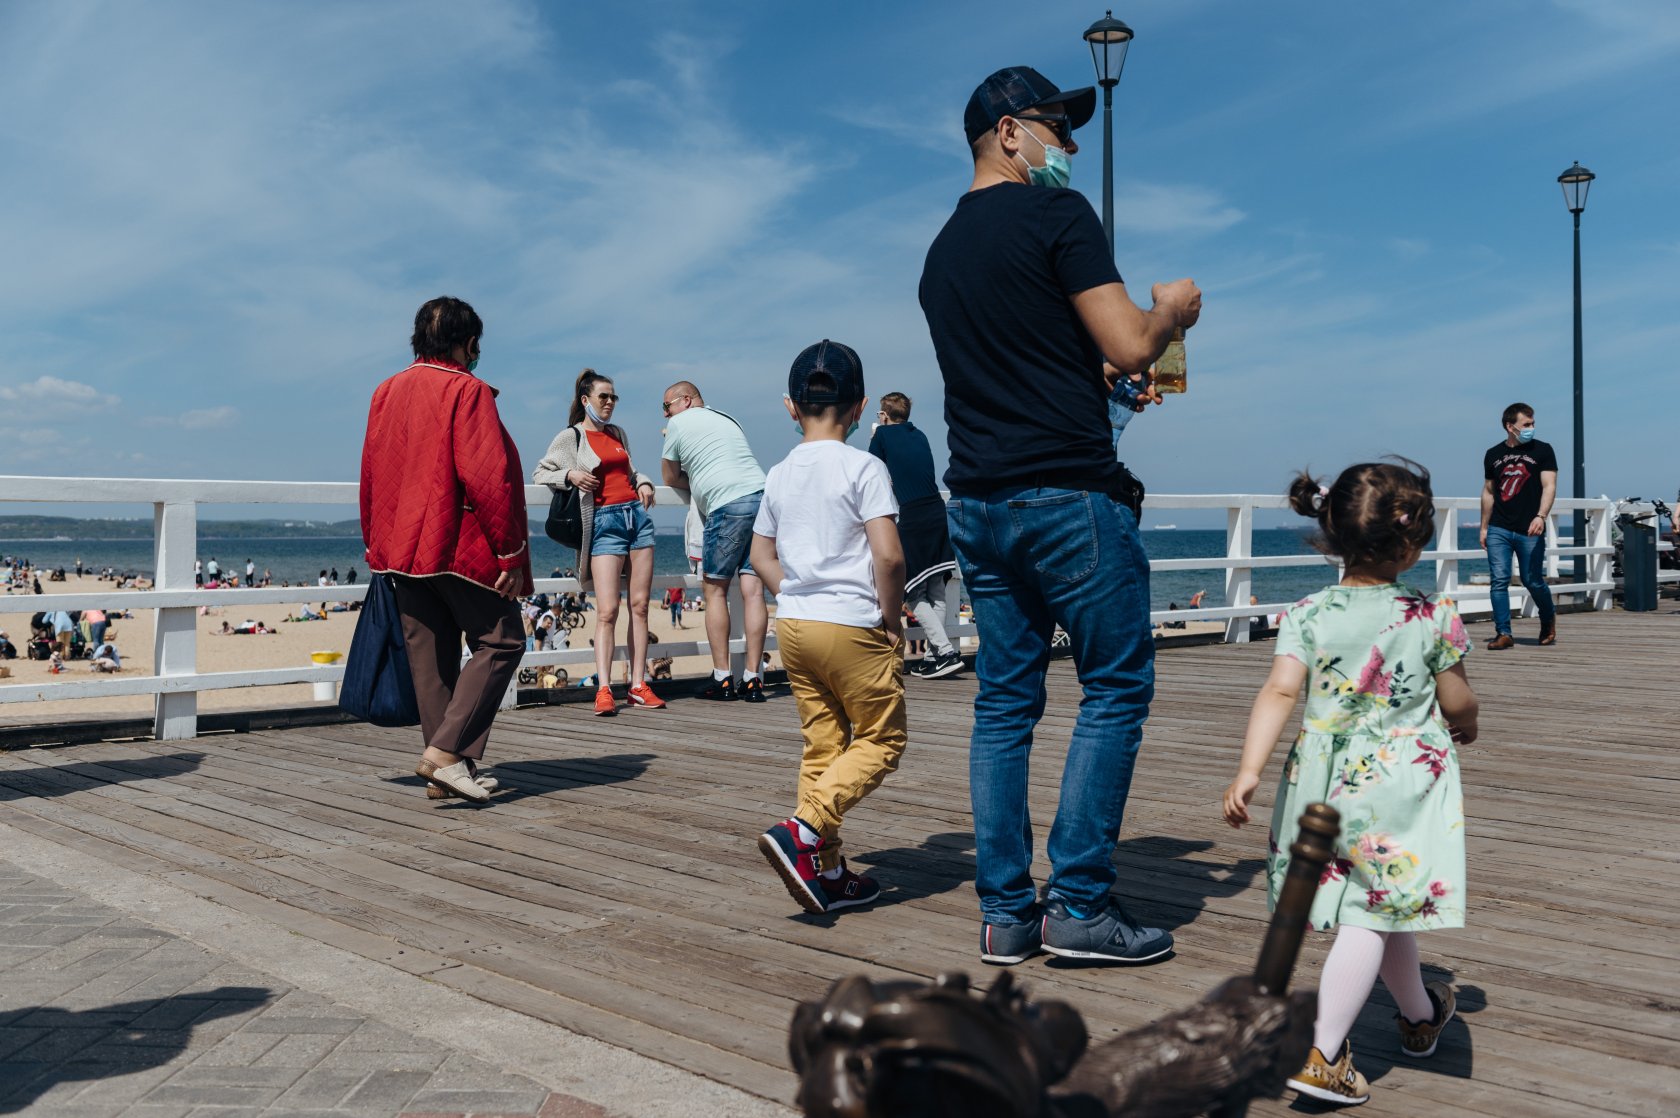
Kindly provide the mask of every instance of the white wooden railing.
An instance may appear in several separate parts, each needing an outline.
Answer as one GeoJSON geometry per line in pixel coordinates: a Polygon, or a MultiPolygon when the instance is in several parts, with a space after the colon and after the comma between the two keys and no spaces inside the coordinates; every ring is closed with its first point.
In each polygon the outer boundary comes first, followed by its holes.
{"type": "MultiPolygon", "coordinates": [[[[194,586],[193,563],[198,551],[198,510],[202,505],[357,505],[356,483],[0,477],[0,502],[151,504],[154,511],[155,581],[151,590],[97,590],[6,597],[0,612],[95,609],[155,610],[153,675],[86,678],[70,682],[0,685],[0,704],[137,695],[155,696],[154,733],[160,740],[196,737],[198,692],[233,688],[307,683],[332,684],[343,678],[343,665],[314,665],[202,673],[196,670],[197,609],[204,606],[298,604],[322,600],[319,586],[203,589],[194,586]]],[[[1224,571],[1223,605],[1151,613],[1151,621],[1223,621],[1227,642],[1247,642],[1251,617],[1278,613],[1291,602],[1249,603],[1255,569],[1325,566],[1320,554],[1255,556],[1253,547],[1254,513],[1288,507],[1282,496],[1242,494],[1198,495],[1156,494],[1145,500],[1149,510],[1226,510],[1226,555],[1153,560],[1151,571],[1212,569],[1224,571]]],[[[1554,593],[1583,595],[1596,610],[1611,606],[1611,501],[1557,500],[1548,529],[1551,561],[1580,554],[1589,556],[1585,582],[1554,586],[1554,593]],[[1590,514],[1587,547],[1557,546],[1558,517],[1579,507],[1590,514]]],[[[1455,548],[1461,513],[1479,510],[1479,498],[1441,498],[1436,501],[1437,539],[1444,545],[1422,557],[1435,563],[1437,589],[1453,594],[1471,615],[1489,611],[1486,591],[1460,583],[1458,564],[1484,553],[1455,548]]],[[[521,666],[594,665],[592,647],[526,653],[521,666]]],[[[745,665],[738,582],[731,590],[730,654],[736,675],[745,665]]],[[[960,614],[960,594],[947,594],[947,628],[954,641],[975,636],[974,624],[960,614]]],[[[661,656],[710,655],[707,641],[659,643],[661,656]]],[[[578,592],[576,579],[538,578],[535,588],[546,593],[578,592]]],[[[698,576],[659,576],[654,579],[655,595],[671,586],[698,589],[698,576]]],[[[364,598],[366,585],[331,587],[331,599],[349,601],[364,598]]],[[[551,495],[544,486],[528,486],[527,501],[539,514],[551,495]]],[[[687,494],[661,487],[659,504],[685,504],[687,494]]],[[[1533,608],[1518,583],[1511,588],[1514,607],[1533,608]]],[[[626,658],[621,646],[614,659],[626,658]]]]}

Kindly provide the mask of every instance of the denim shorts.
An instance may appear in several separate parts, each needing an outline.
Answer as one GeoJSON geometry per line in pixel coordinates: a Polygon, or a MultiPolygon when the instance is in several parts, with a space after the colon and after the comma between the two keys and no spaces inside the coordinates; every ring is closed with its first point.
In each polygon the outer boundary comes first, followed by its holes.
{"type": "Polygon", "coordinates": [[[703,573],[706,578],[727,580],[739,573],[754,574],[749,561],[753,526],[758,513],[762,495],[760,491],[730,502],[710,511],[706,521],[703,540],[703,573]]]}
{"type": "Polygon", "coordinates": [[[654,524],[639,499],[619,504],[598,507],[594,510],[590,550],[592,556],[623,556],[632,551],[648,549],[654,547],[654,524]]]}

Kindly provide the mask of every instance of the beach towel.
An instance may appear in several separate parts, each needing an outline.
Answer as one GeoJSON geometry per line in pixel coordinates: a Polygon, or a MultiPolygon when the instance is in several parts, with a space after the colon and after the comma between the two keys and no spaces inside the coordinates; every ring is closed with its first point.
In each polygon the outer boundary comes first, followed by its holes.
{"type": "Polygon", "coordinates": [[[402,620],[396,604],[393,578],[387,573],[371,577],[366,599],[357,621],[338,702],[342,710],[377,726],[394,727],[418,725],[420,718],[402,627],[402,620]]]}

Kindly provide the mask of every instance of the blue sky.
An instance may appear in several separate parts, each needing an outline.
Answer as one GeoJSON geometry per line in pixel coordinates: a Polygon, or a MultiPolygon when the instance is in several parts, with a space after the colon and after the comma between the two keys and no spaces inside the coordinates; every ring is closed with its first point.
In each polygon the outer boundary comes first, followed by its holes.
{"type": "MultiPolygon", "coordinates": [[[[997,66],[1027,62],[1065,86],[1089,84],[1092,64],[1078,34],[1103,9],[1071,4],[524,3],[60,3],[0,4],[0,238],[9,260],[0,280],[0,473],[353,480],[371,387],[403,366],[414,308],[439,292],[467,297],[487,320],[483,366],[530,466],[562,423],[572,380],[585,364],[614,374],[638,465],[656,471],[662,388],[686,376],[743,421],[767,466],[796,439],[779,403],[788,363],[805,344],[830,335],[860,350],[872,392],[908,391],[941,459],[940,381],[915,295],[923,255],[970,176],[959,116],[972,86],[997,66]]],[[[1192,275],[1206,292],[1203,321],[1189,336],[1191,391],[1129,427],[1125,456],[1156,492],[1280,491],[1295,466],[1330,470],[1377,453],[1402,452],[1432,467],[1440,494],[1472,494],[1504,404],[1527,399],[1568,472],[1570,445],[1570,221],[1554,178],[1576,158],[1598,173],[1584,222],[1589,490],[1669,496],[1679,482],[1676,364],[1680,346],[1680,147],[1672,139],[1680,109],[1680,6],[1665,0],[1504,0],[1412,7],[1151,0],[1115,10],[1137,31],[1115,112],[1118,264],[1140,302],[1151,282],[1192,275]]],[[[1083,131],[1072,182],[1100,205],[1101,117],[1083,131]]]]}

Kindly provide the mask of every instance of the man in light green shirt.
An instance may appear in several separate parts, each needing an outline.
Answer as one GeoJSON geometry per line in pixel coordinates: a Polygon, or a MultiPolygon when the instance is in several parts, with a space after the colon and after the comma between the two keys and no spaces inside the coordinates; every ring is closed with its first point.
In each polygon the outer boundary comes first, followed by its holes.
{"type": "Polygon", "coordinates": [[[748,561],[752,532],[766,479],[739,424],[726,414],[706,407],[698,387],[684,380],[669,387],[664,394],[663,409],[668,421],[662,457],[663,480],[669,487],[687,490],[705,519],[702,570],[706,633],[714,664],[713,681],[701,696],[713,700],[765,702],[761,671],[768,618],[762,583],[748,561]],[[740,575],[747,664],[738,687],[732,679],[728,654],[729,615],[727,593],[730,581],[740,575]]]}

